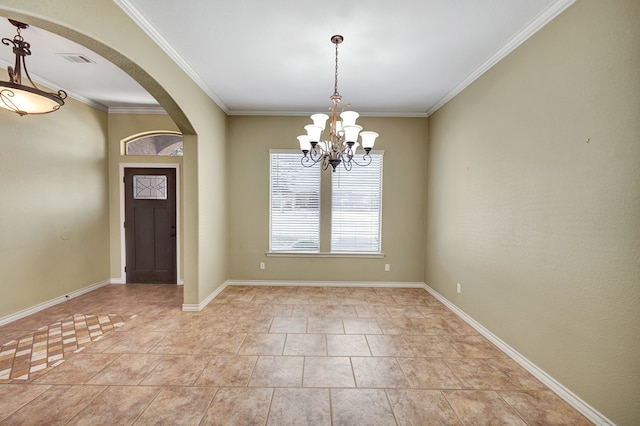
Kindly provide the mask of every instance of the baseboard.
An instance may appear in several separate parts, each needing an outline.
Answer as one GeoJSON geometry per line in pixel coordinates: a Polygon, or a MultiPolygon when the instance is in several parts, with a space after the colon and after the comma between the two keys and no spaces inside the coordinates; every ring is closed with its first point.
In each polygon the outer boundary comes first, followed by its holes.
{"type": "Polygon", "coordinates": [[[337,287],[384,287],[407,288],[424,288],[424,283],[414,282],[368,282],[346,281],[296,281],[274,280],[227,280],[204,300],[197,304],[182,304],[182,310],[186,312],[199,312],[205,307],[219,294],[228,286],[314,286],[337,287]]]}
{"type": "Polygon", "coordinates": [[[182,310],[198,312],[202,310],[219,294],[228,286],[318,286],[341,287],[364,287],[421,288],[427,291],[472,327],[489,340],[501,350],[588,419],[596,425],[609,426],[616,425],[560,383],[483,326],[447,299],[425,283],[411,282],[370,282],[348,281],[305,281],[271,280],[227,280],[199,304],[183,304],[182,310]]]}
{"type": "Polygon", "coordinates": [[[198,312],[205,308],[209,303],[229,285],[227,280],[215,290],[201,302],[197,304],[182,304],[182,311],[187,312],[198,312]]]}
{"type": "Polygon", "coordinates": [[[397,288],[424,288],[424,283],[420,282],[382,282],[360,281],[302,281],[280,280],[227,280],[226,284],[234,286],[240,286],[244,285],[249,286],[310,286],[335,287],[364,287],[397,288]]]}
{"type": "Polygon", "coordinates": [[[612,426],[615,424],[545,372],[491,332],[451,302],[428,285],[423,283],[423,288],[476,330],[529,372],[540,381],[592,422],[597,425],[608,426],[612,426]]]}
{"type": "MultiPolygon", "coordinates": [[[[124,278],[118,277],[112,277],[110,280],[110,284],[126,284],[126,280],[124,278]]],[[[180,285],[184,285],[184,281],[181,279],[175,284],[180,285]]]]}
{"type": "Polygon", "coordinates": [[[50,307],[66,301],[97,289],[111,283],[111,280],[106,280],[99,282],[63,295],[49,300],[28,308],[0,318],[0,326],[7,324],[38,312],[50,307]]]}

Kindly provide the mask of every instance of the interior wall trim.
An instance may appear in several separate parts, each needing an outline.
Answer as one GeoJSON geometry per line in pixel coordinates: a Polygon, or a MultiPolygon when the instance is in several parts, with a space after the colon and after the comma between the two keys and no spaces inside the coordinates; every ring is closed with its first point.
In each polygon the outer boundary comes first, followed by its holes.
{"type": "Polygon", "coordinates": [[[227,280],[201,302],[197,304],[182,304],[182,311],[189,312],[198,312],[205,308],[208,304],[228,286],[314,286],[337,287],[384,287],[407,288],[424,288],[424,283],[418,282],[396,282],[344,281],[306,281],[262,280],[227,280]]]}
{"type": "Polygon", "coordinates": [[[25,309],[9,315],[0,318],[0,326],[2,326],[25,317],[36,313],[50,307],[92,291],[111,283],[111,280],[106,280],[99,282],[65,294],[25,309]]]}
{"type": "Polygon", "coordinates": [[[535,18],[510,39],[507,43],[455,87],[446,94],[427,110],[426,115],[430,116],[479,78],[486,72],[508,55],[533,35],[575,2],[577,0],[558,0],[553,2],[535,18]]]}
{"type": "Polygon", "coordinates": [[[319,286],[342,287],[384,287],[407,288],[422,288],[432,295],[458,316],[491,342],[545,385],[594,424],[601,426],[615,426],[614,423],[571,391],[502,340],[458,307],[425,283],[419,282],[381,282],[359,281],[303,281],[281,280],[227,280],[199,304],[183,304],[182,310],[197,312],[202,310],[220,293],[229,286],[319,286]]]}
{"type": "Polygon", "coordinates": [[[187,312],[199,312],[203,309],[218,295],[229,285],[227,280],[217,288],[208,296],[201,302],[197,304],[182,304],[182,311],[187,312]]]}
{"type": "Polygon", "coordinates": [[[306,281],[284,280],[228,280],[225,282],[229,285],[265,286],[312,286],[335,287],[384,287],[407,288],[424,288],[424,283],[420,282],[383,282],[361,281],[306,281]]]}
{"type": "Polygon", "coordinates": [[[588,419],[596,425],[607,426],[616,426],[613,422],[606,417],[544,371],[506,343],[470,316],[432,288],[428,284],[423,284],[424,289],[431,294],[482,335],[492,342],[496,346],[564,400],[588,419]]]}

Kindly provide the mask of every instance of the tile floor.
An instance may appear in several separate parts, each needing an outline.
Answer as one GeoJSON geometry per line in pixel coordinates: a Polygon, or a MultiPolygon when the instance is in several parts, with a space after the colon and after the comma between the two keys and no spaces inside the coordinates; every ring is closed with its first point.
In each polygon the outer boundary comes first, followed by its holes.
{"type": "MultiPolygon", "coordinates": [[[[93,341],[81,330],[74,350],[66,351],[49,366],[0,379],[0,424],[73,424],[368,425],[485,425],[589,425],[587,420],[422,289],[229,286],[201,312],[181,312],[182,287],[167,285],[109,285],[0,328],[0,342],[4,347],[11,342],[32,342],[31,354],[41,354],[31,361],[42,364],[42,342],[35,337],[38,330],[77,316],[104,318],[111,315],[120,327],[107,327],[93,341]]],[[[14,371],[25,371],[24,358],[14,371]]],[[[6,362],[10,349],[0,360],[6,362]]]]}

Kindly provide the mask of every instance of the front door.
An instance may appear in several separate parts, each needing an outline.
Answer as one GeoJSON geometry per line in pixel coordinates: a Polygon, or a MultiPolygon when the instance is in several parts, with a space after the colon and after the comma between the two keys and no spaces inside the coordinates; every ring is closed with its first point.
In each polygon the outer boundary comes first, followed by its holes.
{"type": "Polygon", "coordinates": [[[125,168],[124,173],[125,197],[126,283],[165,283],[176,284],[176,170],[167,168],[125,168]]]}

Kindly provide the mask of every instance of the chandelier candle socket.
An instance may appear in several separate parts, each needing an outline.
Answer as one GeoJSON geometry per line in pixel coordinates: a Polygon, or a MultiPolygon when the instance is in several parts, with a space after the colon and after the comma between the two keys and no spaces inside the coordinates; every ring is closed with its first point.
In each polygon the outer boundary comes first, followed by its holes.
{"type": "Polygon", "coordinates": [[[25,61],[25,57],[31,55],[30,47],[30,43],[26,42],[20,34],[22,29],[28,28],[28,25],[14,20],[9,19],[10,23],[17,28],[17,33],[13,39],[3,38],[1,43],[7,46],[13,46],[13,52],[15,55],[15,62],[14,67],[8,66],[9,81],[0,81],[0,107],[16,113],[22,116],[30,114],[43,114],[56,111],[64,104],[64,100],[67,96],[66,92],[60,90],[56,93],[50,93],[40,90],[32,80],[28,72],[25,61]],[[22,85],[22,70],[32,86],[22,85]]]}
{"type": "Polygon", "coordinates": [[[358,112],[345,110],[350,104],[345,105],[339,115],[341,120],[338,120],[338,106],[342,99],[338,91],[338,45],[345,39],[340,35],[331,36],[331,42],[335,44],[335,76],[334,93],[330,98],[333,103],[330,107],[331,115],[319,113],[311,115],[313,123],[305,126],[306,134],[297,137],[303,156],[300,163],[306,167],[311,167],[319,163],[325,171],[331,165],[333,173],[341,163],[346,170],[351,170],[353,164],[364,167],[372,163],[370,152],[379,133],[371,131],[363,131],[362,127],[355,122],[359,116],[358,112]],[[356,160],[356,153],[360,145],[364,151],[361,163],[356,160]],[[330,118],[329,125],[327,128],[327,122],[330,118]],[[360,143],[357,141],[360,136],[360,143]]]}

